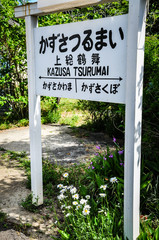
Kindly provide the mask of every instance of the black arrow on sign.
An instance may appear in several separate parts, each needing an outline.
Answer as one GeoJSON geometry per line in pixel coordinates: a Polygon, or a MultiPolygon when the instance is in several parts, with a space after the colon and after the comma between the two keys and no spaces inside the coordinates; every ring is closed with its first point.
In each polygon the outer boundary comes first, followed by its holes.
{"type": "Polygon", "coordinates": [[[116,80],[121,81],[124,79],[120,77],[116,78],[79,78],[73,77],[75,78],[71,77],[66,78],[62,77],[45,77],[39,76],[39,79],[70,79],[85,80],[116,80]]]}

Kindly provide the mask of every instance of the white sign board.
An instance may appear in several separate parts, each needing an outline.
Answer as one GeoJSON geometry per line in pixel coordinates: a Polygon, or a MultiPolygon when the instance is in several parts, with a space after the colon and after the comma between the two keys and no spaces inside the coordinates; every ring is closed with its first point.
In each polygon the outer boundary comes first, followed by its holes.
{"type": "Polygon", "coordinates": [[[36,80],[36,95],[49,96],[70,98],[108,102],[119,103],[125,103],[126,62],[127,27],[127,15],[118,16],[88,21],[53,26],[34,28],[35,58],[36,80]]]}

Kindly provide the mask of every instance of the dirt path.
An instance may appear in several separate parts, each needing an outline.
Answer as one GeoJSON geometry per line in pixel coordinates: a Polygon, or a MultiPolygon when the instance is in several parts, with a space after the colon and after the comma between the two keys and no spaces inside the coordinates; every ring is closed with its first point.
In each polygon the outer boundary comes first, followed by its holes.
{"type": "MultiPolygon", "coordinates": [[[[31,193],[26,187],[26,177],[24,171],[21,169],[17,169],[16,162],[8,162],[0,158],[0,210],[8,215],[7,220],[10,226],[10,222],[15,226],[21,225],[23,229],[26,233],[30,238],[12,229],[7,231],[0,229],[0,240],[27,239],[53,239],[49,236],[57,236],[57,227],[53,224],[56,220],[54,214],[48,219],[42,219],[40,214],[31,213],[23,209],[20,204],[23,198],[24,199],[31,193]]],[[[74,129],[74,131],[67,126],[51,125],[42,126],[42,147],[43,157],[48,159],[53,162],[56,161],[61,164],[67,164],[81,161],[85,161],[96,152],[96,145],[100,145],[105,146],[112,143],[108,136],[101,133],[97,134],[90,133],[83,130],[74,129]]],[[[0,132],[0,147],[5,149],[19,152],[24,151],[29,155],[29,127],[21,128],[6,130],[0,132]]],[[[47,208],[43,210],[43,214],[47,216],[47,208]]]]}
{"type": "MultiPolygon", "coordinates": [[[[56,161],[60,163],[64,163],[77,162],[81,160],[91,153],[94,153],[95,149],[93,147],[99,144],[106,146],[106,144],[113,144],[109,137],[101,133],[91,133],[84,130],[78,129],[78,128],[73,130],[67,126],[53,125],[43,125],[41,133],[42,137],[42,153],[44,158],[49,158],[50,161],[56,161]]],[[[22,127],[24,128],[19,128],[0,131],[0,147],[8,150],[17,151],[25,151],[29,155],[30,144],[29,137],[29,127],[22,127]]]]}

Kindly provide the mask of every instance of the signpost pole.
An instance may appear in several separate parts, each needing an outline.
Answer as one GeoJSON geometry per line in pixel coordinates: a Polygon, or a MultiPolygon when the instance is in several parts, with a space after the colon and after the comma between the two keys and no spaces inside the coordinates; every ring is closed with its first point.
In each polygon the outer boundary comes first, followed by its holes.
{"type": "Polygon", "coordinates": [[[124,184],[124,238],[130,240],[134,240],[138,237],[139,233],[140,215],[139,208],[140,210],[140,173],[141,153],[141,149],[142,109],[143,85],[144,56],[145,31],[146,11],[146,0],[129,0],[128,28],[128,32],[127,61],[127,70],[126,93],[126,108],[125,131],[125,161],[124,184]]]}
{"type": "Polygon", "coordinates": [[[28,75],[28,84],[29,106],[29,119],[30,141],[30,145],[31,167],[31,188],[33,196],[33,203],[35,203],[40,206],[43,202],[43,193],[42,172],[42,158],[41,137],[41,121],[40,100],[40,96],[36,96],[35,79],[35,66],[34,45],[34,34],[33,30],[37,27],[38,23],[37,18],[36,16],[27,16],[25,17],[26,27],[26,35],[27,53],[28,75]]]}

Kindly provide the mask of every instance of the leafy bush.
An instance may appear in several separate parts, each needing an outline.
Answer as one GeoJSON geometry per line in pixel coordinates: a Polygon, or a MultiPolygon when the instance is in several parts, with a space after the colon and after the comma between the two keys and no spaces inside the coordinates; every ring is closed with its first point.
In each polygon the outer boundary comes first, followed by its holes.
{"type": "Polygon", "coordinates": [[[29,120],[27,119],[22,119],[18,121],[17,126],[19,127],[28,126],[29,124],[29,120]]]}
{"type": "Polygon", "coordinates": [[[41,120],[43,124],[48,123],[57,123],[59,121],[60,117],[60,112],[58,110],[57,98],[53,97],[42,97],[41,106],[41,120]]]}
{"type": "Polygon", "coordinates": [[[13,0],[5,1],[1,0],[0,11],[1,11],[0,22],[0,33],[1,31],[0,38],[0,86],[1,84],[0,93],[0,107],[6,106],[6,118],[10,120],[17,120],[28,117],[28,105],[27,84],[27,79],[26,70],[27,66],[26,57],[26,52],[25,29],[25,24],[24,20],[20,19],[15,19],[14,14],[14,8],[17,4],[17,1],[13,0]]]}
{"type": "Polygon", "coordinates": [[[80,109],[89,111],[89,112],[91,116],[91,121],[88,120],[88,121],[85,127],[93,131],[104,131],[108,133],[111,136],[115,135],[119,138],[123,138],[124,128],[124,122],[125,114],[124,109],[125,111],[124,105],[106,103],[102,102],[98,102],[82,100],[79,100],[78,106],[80,109]]]}
{"type": "Polygon", "coordinates": [[[159,167],[157,163],[158,161],[159,152],[158,148],[159,136],[159,107],[158,103],[159,97],[159,70],[158,72],[159,66],[159,36],[155,35],[157,36],[154,36],[146,37],[145,54],[145,60],[144,83],[143,106],[143,132],[142,149],[143,149],[142,153],[143,157],[145,160],[148,167],[153,171],[155,175],[159,175],[159,167]],[[152,163],[153,160],[153,165],[152,163]]]}

